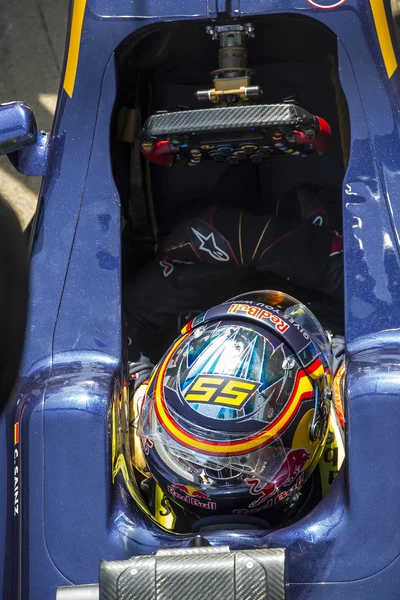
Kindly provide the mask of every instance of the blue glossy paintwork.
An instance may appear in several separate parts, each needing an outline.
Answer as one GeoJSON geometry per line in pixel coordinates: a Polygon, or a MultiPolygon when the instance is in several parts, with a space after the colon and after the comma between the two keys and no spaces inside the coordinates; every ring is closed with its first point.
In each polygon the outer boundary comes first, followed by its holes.
{"type": "Polygon", "coordinates": [[[123,379],[121,311],[121,267],[119,198],[110,172],[109,125],[116,94],[113,51],[128,34],[155,21],[171,19],[207,19],[229,10],[233,16],[294,12],[320,20],[338,36],[340,77],[350,110],[352,139],[351,158],[343,187],[346,293],[346,331],[349,360],[347,382],[347,462],[329,494],[308,517],[294,526],[274,533],[217,533],[208,536],[211,542],[235,547],[286,546],[288,599],[364,599],[370,597],[397,598],[400,575],[400,480],[396,471],[400,460],[399,429],[400,336],[399,261],[400,198],[399,71],[387,79],[369,5],[365,0],[348,0],[339,8],[327,11],[314,8],[305,0],[201,0],[135,0],[87,0],[77,76],[72,100],[61,90],[50,142],[33,243],[30,319],[20,386],[0,424],[0,457],[8,466],[0,485],[0,569],[3,597],[27,600],[53,600],[57,584],[97,582],[99,558],[116,559],[150,552],[167,545],[186,545],[189,538],[161,532],[127,501],[120,481],[112,490],[110,469],[109,402],[123,379]],[[12,428],[18,418],[20,422],[18,454],[19,515],[14,517],[14,451],[12,428]]]}
{"type": "Polygon", "coordinates": [[[36,141],[37,130],[35,118],[31,109],[28,105],[22,102],[8,102],[10,103],[0,104],[0,155],[6,154],[10,152],[16,151],[27,145],[32,144],[36,141]]]}
{"type": "Polygon", "coordinates": [[[46,174],[47,160],[48,158],[49,134],[41,131],[36,135],[36,143],[23,148],[18,151],[8,154],[9,159],[17,170],[23,174],[28,175],[44,176],[46,174]]]}

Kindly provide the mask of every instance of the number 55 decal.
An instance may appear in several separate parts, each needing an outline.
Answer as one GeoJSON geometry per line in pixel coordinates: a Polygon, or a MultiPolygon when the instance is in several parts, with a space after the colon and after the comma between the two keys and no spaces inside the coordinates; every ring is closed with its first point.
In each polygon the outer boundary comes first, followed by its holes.
{"type": "Polygon", "coordinates": [[[185,393],[185,400],[190,403],[206,403],[215,404],[240,409],[247,401],[258,389],[262,383],[248,381],[235,377],[220,375],[206,375],[198,374],[185,393]]]}

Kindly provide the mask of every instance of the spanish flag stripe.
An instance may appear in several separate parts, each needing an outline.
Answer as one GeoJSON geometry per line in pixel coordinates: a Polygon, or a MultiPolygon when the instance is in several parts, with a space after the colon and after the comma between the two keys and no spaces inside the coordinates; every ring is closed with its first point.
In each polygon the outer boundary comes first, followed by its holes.
{"type": "Polygon", "coordinates": [[[18,444],[19,442],[19,422],[18,422],[14,424],[14,445],[18,444]]]}
{"type": "MultiPolygon", "coordinates": [[[[195,440],[197,439],[184,433],[175,434],[173,428],[168,430],[171,436],[180,444],[192,450],[200,451],[204,454],[208,455],[227,456],[233,456],[245,454],[256,450],[272,442],[281,434],[283,429],[289,424],[297,412],[297,410],[294,410],[287,421],[283,423],[281,421],[281,427],[269,432],[264,430],[264,433],[256,438],[250,443],[242,442],[240,446],[235,446],[235,443],[221,444],[223,443],[211,443],[207,444],[195,440]]],[[[299,402],[296,408],[298,408],[303,400],[307,398],[312,397],[312,393],[307,392],[299,397],[299,402]]]]}
{"type": "Polygon", "coordinates": [[[182,328],[181,333],[182,335],[190,331],[192,324],[194,319],[192,319],[182,328]]]}
{"type": "Polygon", "coordinates": [[[318,379],[324,375],[324,368],[321,360],[319,357],[313,361],[306,369],[308,374],[314,379],[318,379]]]}
{"type": "Polygon", "coordinates": [[[310,373],[312,373],[321,367],[322,365],[321,359],[318,357],[307,367],[307,371],[310,373]]]}
{"type": "Polygon", "coordinates": [[[299,371],[294,391],[291,398],[283,412],[279,414],[276,420],[259,433],[245,440],[239,440],[230,443],[206,441],[192,435],[185,431],[173,420],[166,407],[163,392],[163,384],[165,372],[170,358],[189,333],[174,344],[160,367],[155,383],[155,408],[158,419],[166,431],[177,441],[185,446],[202,452],[206,454],[214,454],[231,456],[252,451],[270,442],[277,437],[292,420],[304,399],[312,397],[313,393],[313,387],[308,377],[303,370],[299,371]]]}

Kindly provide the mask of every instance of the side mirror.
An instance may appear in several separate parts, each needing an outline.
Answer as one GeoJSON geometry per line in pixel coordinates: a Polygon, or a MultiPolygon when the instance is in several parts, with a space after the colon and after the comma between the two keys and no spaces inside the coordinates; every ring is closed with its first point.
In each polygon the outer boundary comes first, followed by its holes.
{"type": "Polygon", "coordinates": [[[37,130],[36,121],[32,110],[29,105],[21,102],[9,102],[11,103],[0,104],[0,155],[8,154],[28,145],[36,143],[37,138],[37,130]]]}

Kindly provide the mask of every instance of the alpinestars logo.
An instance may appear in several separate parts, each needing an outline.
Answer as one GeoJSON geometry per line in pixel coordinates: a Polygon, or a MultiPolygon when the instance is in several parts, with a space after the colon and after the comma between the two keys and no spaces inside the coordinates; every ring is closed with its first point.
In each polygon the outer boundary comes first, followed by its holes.
{"type": "Polygon", "coordinates": [[[323,224],[323,218],[320,214],[313,219],[312,224],[316,226],[322,226],[323,224]]]}
{"type": "Polygon", "coordinates": [[[163,275],[164,277],[168,277],[173,271],[174,270],[174,266],[171,262],[163,260],[164,261],[159,261],[160,266],[163,268],[163,275]]]}
{"type": "Polygon", "coordinates": [[[217,246],[214,235],[214,232],[212,232],[206,236],[192,227],[191,229],[201,243],[198,249],[207,252],[213,258],[218,261],[229,261],[229,256],[227,253],[217,246]]]}

